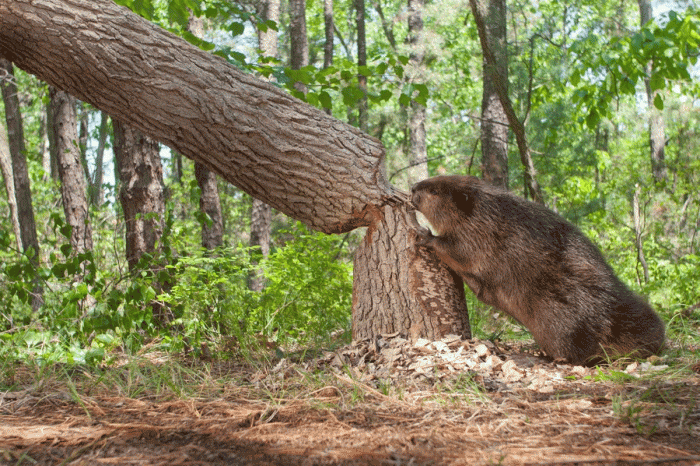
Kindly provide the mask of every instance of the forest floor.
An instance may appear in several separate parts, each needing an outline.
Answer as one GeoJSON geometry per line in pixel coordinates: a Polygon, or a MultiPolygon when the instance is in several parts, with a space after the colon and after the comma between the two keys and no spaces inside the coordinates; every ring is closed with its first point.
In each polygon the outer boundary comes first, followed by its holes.
{"type": "Polygon", "coordinates": [[[4,369],[4,377],[13,379],[12,390],[0,393],[0,464],[25,465],[179,465],[252,464],[268,465],[573,464],[597,465],[626,464],[700,464],[700,369],[698,361],[673,359],[668,355],[642,362],[620,362],[597,369],[553,363],[539,356],[526,344],[507,347],[481,341],[462,341],[455,337],[438,342],[408,341],[391,335],[377,341],[357,343],[328,353],[278,359],[268,364],[173,360],[172,356],[151,352],[138,359],[117,360],[104,370],[54,367],[39,375],[22,365],[4,369]]]}

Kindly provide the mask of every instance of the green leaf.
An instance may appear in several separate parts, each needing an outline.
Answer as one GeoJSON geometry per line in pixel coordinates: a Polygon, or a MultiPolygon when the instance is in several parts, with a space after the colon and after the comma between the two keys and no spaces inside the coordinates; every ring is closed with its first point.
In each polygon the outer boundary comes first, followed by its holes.
{"type": "Polygon", "coordinates": [[[660,90],[665,88],[665,80],[663,76],[657,73],[653,73],[651,77],[650,82],[650,86],[652,91],[660,90]]]}
{"type": "Polygon", "coordinates": [[[332,100],[330,95],[324,90],[319,93],[319,101],[322,107],[326,109],[331,109],[332,107],[332,100]]]}
{"type": "Polygon", "coordinates": [[[237,22],[231,22],[228,28],[229,31],[234,37],[243,34],[245,30],[245,28],[244,24],[237,22]]]}
{"type": "Polygon", "coordinates": [[[656,94],[655,98],[654,99],[654,106],[659,110],[663,110],[664,106],[664,103],[662,98],[660,94],[656,94]]]}

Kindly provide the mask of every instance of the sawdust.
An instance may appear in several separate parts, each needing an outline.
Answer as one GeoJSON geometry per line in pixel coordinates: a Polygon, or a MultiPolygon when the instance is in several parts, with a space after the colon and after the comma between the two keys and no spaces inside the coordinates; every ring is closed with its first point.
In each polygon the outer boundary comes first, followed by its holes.
{"type": "Polygon", "coordinates": [[[27,387],[0,395],[0,464],[128,465],[290,464],[397,465],[438,464],[464,465],[485,464],[700,464],[700,407],[697,400],[700,377],[691,373],[683,378],[653,376],[664,373],[664,360],[657,359],[605,369],[607,375],[630,380],[616,383],[601,377],[601,370],[553,363],[530,351],[449,337],[438,342],[408,341],[391,334],[374,341],[358,342],[309,361],[282,360],[268,369],[216,364],[206,366],[219,380],[230,371],[238,382],[220,385],[200,397],[177,398],[170,394],[145,394],[137,398],[110,395],[103,390],[70,390],[64,386],[27,387]]]}

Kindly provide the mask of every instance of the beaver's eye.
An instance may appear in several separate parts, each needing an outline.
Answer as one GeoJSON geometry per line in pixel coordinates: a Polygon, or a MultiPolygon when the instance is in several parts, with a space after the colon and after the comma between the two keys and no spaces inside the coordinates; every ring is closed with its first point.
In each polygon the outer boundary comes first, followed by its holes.
{"type": "Polygon", "coordinates": [[[430,188],[429,191],[430,194],[436,196],[439,194],[437,189],[435,188],[430,188]]]}

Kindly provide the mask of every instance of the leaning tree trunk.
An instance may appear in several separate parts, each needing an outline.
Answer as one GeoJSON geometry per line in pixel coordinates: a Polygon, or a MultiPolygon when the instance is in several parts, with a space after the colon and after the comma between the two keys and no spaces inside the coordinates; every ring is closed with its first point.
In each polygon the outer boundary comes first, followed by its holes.
{"type": "Polygon", "coordinates": [[[50,87],[49,92],[53,127],[48,130],[53,131],[57,147],[57,161],[59,177],[61,181],[61,193],[66,221],[72,228],[71,235],[69,239],[73,252],[78,254],[91,250],[93,246],[92,235],[88,214],[87,185],[81,161],[80,149],[77,144],[78,139],[76,105],[75,98],[63,91],[50,87]]]}
{"type": "MultiPolygon", "coordinates": [[[[407,334],[413,324],[411,303],[425,302],[430,309],[440,309],[446,322],[465,321],[463,300],[457,307],[448,297],[459,292],[460,286],[440,278],[446,271],[440,263],[433,262],[428,252],[411,247],[414,241],[410,214],[403,214],[408,196],[389,185],[384,174],[384,149],[378,140],[301,102],[272,85],[237,70],[214,55],[208,54],[107,0],[0,0],[0,53],[28,71],[132,125],[196,161],[201,162],[228,181],[288,215],[326,233],[339,233],[365,226],[370,233],[356,266],[372,275],[366,283],[408,273],[416,279],[395,281],[402,286],[387,286],[383,290],[392,294],[384,301],[373,299],[371,286],[355,285],[354,303],[372,303],[361,311],[355,306],[357,318],[371,327],[370,334],[379,333],[381,315],[389,313],[398,324],[395,331],[407,334]],[[399,307],[385,308],[385,303],[397,303],[399,307]],[[425,290],[439,290],[427,296],[425,290]]],[[[438,327],[442,333],[464,333],[464,325],[438,327]]]]}

